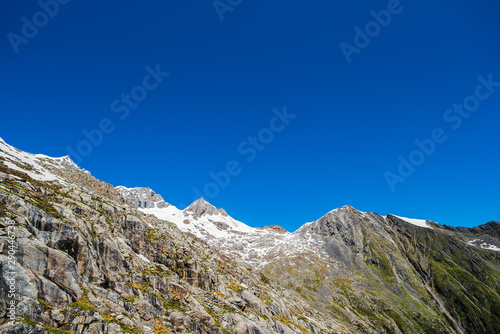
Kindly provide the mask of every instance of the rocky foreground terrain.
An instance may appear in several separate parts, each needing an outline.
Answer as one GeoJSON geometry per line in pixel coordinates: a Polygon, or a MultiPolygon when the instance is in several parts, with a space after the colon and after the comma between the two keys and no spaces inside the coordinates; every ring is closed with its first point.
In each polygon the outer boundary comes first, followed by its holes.
{"type": "Polygon", "coordinates": [[[430,222],[362,212],[350,207],[339,208],[291,233],[275,225],[261,229],[251,228],[201,199],[181,211],[148,188],[115,187],[96,179],[73,163],[70,158],[53,158],[20,151],[0,140],[0,333],[215,333],[219,334],[310,333],[500,333],[500,223],[492,222],[473,228],[455,228],[430,222]]]}

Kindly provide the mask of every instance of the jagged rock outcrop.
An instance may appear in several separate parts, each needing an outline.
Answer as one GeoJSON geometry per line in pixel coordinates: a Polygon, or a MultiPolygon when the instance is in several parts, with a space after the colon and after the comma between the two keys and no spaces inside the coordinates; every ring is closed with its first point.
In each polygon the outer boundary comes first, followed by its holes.
{"type": "Polygon", "coordinates": [[[115,188],[123,197],[126,203],[134,207],[139,208],[165,208],[171,205],[165,202],[161,195],[157,194],[152,190],[148,187],[144,187],[128,188],[121,186],[115,188]]]}
{"type": "Polygon", "coordinates": [[[195,219],[199,218],[204,215],[216,215],[220,214],[224,216],[228,216],[226,211],[223,209],[218,209],[214,206],[204,200],[204,198],[200,198],[187,207],[184,211],[190,213],[195,219]]]}

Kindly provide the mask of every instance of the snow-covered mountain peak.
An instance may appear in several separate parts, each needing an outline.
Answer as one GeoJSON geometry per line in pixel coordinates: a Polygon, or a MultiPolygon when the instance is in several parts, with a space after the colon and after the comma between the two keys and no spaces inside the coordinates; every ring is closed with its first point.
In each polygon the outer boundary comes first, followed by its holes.
{"type": "MultiPolygon", "coordinates": [[[[200,198],[194,202],[185,209],[184,212],[191,214],[194,218],[200,218],[201,216],[208,215],[216,215],[221,214],[221,211],[211,204],[204,200],[204,198],[200,198]]],[[[223,211],[225,214],[227,217],[227,212],[223,211]]]]}
{"type": "Polygon", "coordinates": [[[49,159],[56,162],[75,168],[81,168],[69,157],[71,156],[56,157],[52,157],[42,154],[37,154],[33,155],[37,158],[44,159],[49,159]]]}
{"type": "Polygon", "coordinates": [[[171,205],[163,200],[161,195],[155,193],[151,188],[147,187],[141,187],[129,188],[122,186],[114,187],[123,197],[127,203],[138,208],[165,208],[171,205]]]}
{"type": "MultiPolygon", "coordinates": [[[[205,239],[220,238],[224,239],[233,234],[254,232],[256,229],[236,220],[228,215],[226,211],[222,209],[218,209],[214,206],[206,201],[202,197],[194,202],[184,210],[180,210],[174,206],[170,205],[163,207],[157,205],[143,206],[135,205],[144,213],[152,214],[161,219],[174,223],[183,231],[188,232],[205,239]]],[[[145,192],[149,191],[156,196],[162,197],[148,188],[136,188],[130,189],[122,187],[117,187],[117,190],[121,192],[123,196],[129,198],[128,203],[139,202],[145,197],[145,192]]]]}
{"type": "Polygon", "coordinates": [[[69,156],[57,157],[56,158],[41,154],[34,154],[22,151],[8,144],[0,137],[0,159],[7,167],[26,174],[34,180],[43,181],[57,181],[64,183],[63,179],[59,176],[60,172],[56,171],[62,167],[67,167],[89,174],[89,172],[83,169],[73,162],[69,156]]]}
{"type": "Polygon", "coordinates": [[[248,263],[260,266],[298,252],[313,252],[316,248],[314,239],[306,238],[300,235],[293,235],[277,225],[271,224],[266,228],[253,228],[229,216],[224,209],[218,209],[201,197],[182,211],[173,206],[162,208],[155,207],[138,209],[143,212],[154,215],[159,218],[175,224],[178,228],[184,232],[192,234],[212,245],[218,250],[230,256],[235,256],[248,263]]]}

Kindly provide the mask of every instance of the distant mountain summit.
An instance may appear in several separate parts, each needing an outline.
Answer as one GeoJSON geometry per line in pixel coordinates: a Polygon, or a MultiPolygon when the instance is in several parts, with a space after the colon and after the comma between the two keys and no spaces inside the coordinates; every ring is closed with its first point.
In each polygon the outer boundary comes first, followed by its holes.
{"type": "Polygon", "coordinates": [[[133,188],[126,190],[122,188],[116,190],[126,194],[128,203],[134,203],[144,201],[147,197],[153,200],[148,200],[146,206],[137,208],[147,214],[152,214],[157,217],[176,224],[178,228],[185,232],[190,233],[204,239],[225,239],[235,233],[247,233],[252,232],[256,229],[234,219],[222,208],[217,208],[202,198],[198,199],[183,210],[181,210],[170,204],[165,205],[161,204],[163,200],[159,201],[161,197],[148,188],[133,188]]]}
{"type": "Polygon", "coordinates": [[[221,209],[217,209],[216,207],[209,203],[204,200],[204,198],[200,198],[187,207],[184,211],[184,212],[189,213],[195,218],[199,218],[205,215],[217,215],[228,216],[228,215],[225,210],[221,209]]]}
{"type": "Polygon", "coordinates": [[[161,195],[157,194],[151,189],[149,187],[145,187],[127,188],[123,186],[117,186],[116,189],[124,198],[127,203],[135,207],[140,208],[165,208],[171,205],[165,202],[161,195]]]}

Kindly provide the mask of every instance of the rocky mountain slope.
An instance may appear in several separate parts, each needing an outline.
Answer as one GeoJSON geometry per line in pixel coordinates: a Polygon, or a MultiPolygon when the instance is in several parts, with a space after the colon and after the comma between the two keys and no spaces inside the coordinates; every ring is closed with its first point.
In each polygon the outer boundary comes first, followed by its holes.
{"type": "Polygon", "coordinates": [[[114,187],[95,178],[66,158],[54,158],[22,152],[0,140],[0,308],[0,333],[231,333],[240,334],[281,333],[500,333],[500,222],[491,222],[476,228],[455,228],[426,221],[362,212],[350,207],[339,208],[291,233],[277,227],[262,229],[249,227],[201,199],[183,210],[167,203],[149,188],[114,187]]]}

